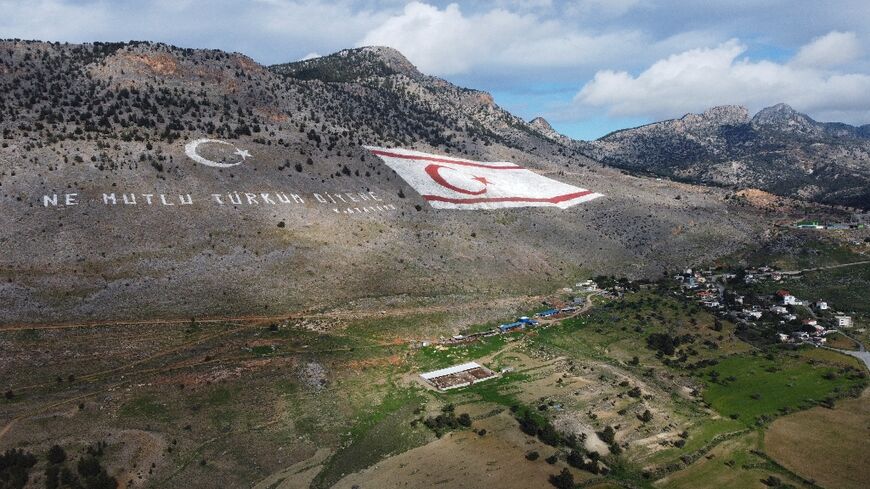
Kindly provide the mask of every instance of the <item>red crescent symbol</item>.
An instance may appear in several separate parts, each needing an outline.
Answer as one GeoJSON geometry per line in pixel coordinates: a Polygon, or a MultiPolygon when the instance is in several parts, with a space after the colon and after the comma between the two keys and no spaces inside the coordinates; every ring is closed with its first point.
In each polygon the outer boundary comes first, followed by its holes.
{"type": "MultiPolygon", "coordinates": [[[[474,191],[458,187],[450,183],[440,175],[440,169],[444,168],[451,169],[437,164],[430,164],[425,167],[425,172],[437,183],[455,192],[470,195],[481,195],[487,191],[486,187],[477,191],[474,191]]],[[[486,179],[478,177],[474,179],[486,185],[486,179]]]]}

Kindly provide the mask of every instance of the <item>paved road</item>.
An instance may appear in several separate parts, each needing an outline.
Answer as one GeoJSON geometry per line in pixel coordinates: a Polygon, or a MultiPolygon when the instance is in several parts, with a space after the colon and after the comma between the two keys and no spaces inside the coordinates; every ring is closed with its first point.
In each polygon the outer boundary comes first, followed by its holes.
{"type": "Polygon", "coordinates": [[[827,348],[847,355],[855,357],[862,361],[867,367],[870,371],[870,352],[866,351],[867,350],[862,351],[844,350],[833,348],[827,348]]]}
{"type": "Polygon", "coordinates": [[[834,265],[824,266],[812,268],[798,270],[788,271],[782,271],[778,273],[785,275],[796,275],[808,272],[841,268],[865,264],[870,264],[870,260],[865,260],[856,262],[834,265]]]}
{"type": "Polygon", "coordinates": [[[863,343],[852,337],[840,331],[840,333],[854,341],[858,346],[858,350],[845,350],[827,347],[829,349],[845,354],[855,357],[864,362],[869,371],[870,369],[870,352],[868,352],[863,343]]]}

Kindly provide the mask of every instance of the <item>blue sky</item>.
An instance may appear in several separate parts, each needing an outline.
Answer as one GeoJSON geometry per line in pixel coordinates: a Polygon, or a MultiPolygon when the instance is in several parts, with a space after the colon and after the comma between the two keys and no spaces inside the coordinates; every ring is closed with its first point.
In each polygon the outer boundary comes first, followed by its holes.
{"type": "Polygon", "coordinates": [[[203,0],[44,0],[16,1],[0,0],[0,37],[77,42],[139,39],[241,52],[267,65],[364,45],[388,45],[401,51],[425,73],[440,76],[460,85],[490,91],[498,104],[527,119],[544,115],[557,130],[576,138],[593,139],[613,130],[700,111],[716,104],[741,104],[753,111],[783,101],[820,120],[835,120],[857,124],[870,123],[870,9],[865,0],[814,1],[762,0],[572,0],[497,0],[468,2],[367,0],[255,0],[251,1],[203,0]]]}

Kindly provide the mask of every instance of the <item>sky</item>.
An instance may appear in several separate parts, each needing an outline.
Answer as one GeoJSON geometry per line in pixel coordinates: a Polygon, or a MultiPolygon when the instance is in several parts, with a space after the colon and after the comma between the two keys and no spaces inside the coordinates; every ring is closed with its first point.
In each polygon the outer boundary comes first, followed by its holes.
{"type": "Polygon", "coordinates": [[[542,115],[560,132],[579,139],[594,139],[614,130],[680,116],[725,103],[743,105],[753,112],[782,101],[818,120],[870,124],[870,4],[865,0],[833,0],[826,2],[798,0],[529,0],[523,1],[497,0],[464,2],[369,0],[253,0],[249,1],[201,0],[0,0],[0,37],[72,42],[147,40],[194,48],[210,48],[243,53],[264,64],[287,62],[358,46],[385,45],[398,49],[424,73],[439,76],[461,86],[489,91],[500,106],[526,119],[542,115]]]}

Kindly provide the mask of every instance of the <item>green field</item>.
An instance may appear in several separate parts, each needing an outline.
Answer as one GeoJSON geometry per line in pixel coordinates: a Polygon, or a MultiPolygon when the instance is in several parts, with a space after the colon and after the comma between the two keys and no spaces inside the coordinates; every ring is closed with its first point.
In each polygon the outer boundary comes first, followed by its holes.
{"type": "Polygon", "coordinates": [[[606,358],[627,362],[636,356],[642,366],[663,365],[654,350],[647,348],[647,338],[654,333],[667,333],[673,335],[693,335],[692,343],[678,349],[680,353],[686,353],[687,363],[748,350],[748,346],[732,337],[733,324],[722,321],[722,331],[714,331],[714,317],[696,305],[651,291],[626,294],[621,300],[605,302],[584,316],[565,320],[559,325],[540,330],[530,338],[532,344],[548,349],[554,350],[575,358],[589,357],[596,358],[606,358]]]}
{"type": "Polygon", "coordinates": [[[812,406],[826,399],[839,397],[865,385],[866,381],[857,369],[819,361],[796,354],[767,356],[760,354],[730,356],[722,360],[716,365],[703,370],[702,377],[708,382],[703,397],[714,409],[747,425],[752,426],[783,414],[812,406]]]}

